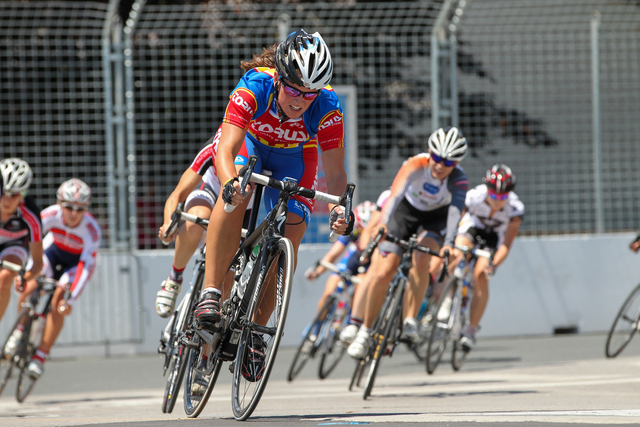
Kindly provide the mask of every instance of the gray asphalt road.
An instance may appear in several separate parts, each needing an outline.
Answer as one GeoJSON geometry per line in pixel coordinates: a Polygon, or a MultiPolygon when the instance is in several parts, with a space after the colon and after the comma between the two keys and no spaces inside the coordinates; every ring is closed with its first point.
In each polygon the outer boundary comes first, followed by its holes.
{"type": "MultiPolygon", "coordinates": [[[[285,425],[309,426],[381,423],[385,425],[440,425],[463,426],[479,423],[525,426],[640,424],[637,396],[640,391],[640,340],[633,342],[617,359],[605,359],[604,354],[605,335],[598,334],[480,340],[461,371],[454,374],[447,355],[433,375],[427,375],[423,364],[418,364],[414,356],[403,348],[391,358],[386,358],[381,366],[372,397],[364,401],[361,389],[351,392],[346,389],[355,363],[346,357],[331,377],[323,381],[316,379],[317,361],[312,360],[299,377],[290,384],[285,379],[294,348],[281,349],[275,370],[258,408],[247,422],[270,426],[285,425]]],[[[161,414],[160,407],[164,385],[159,356],[92,358],[47,361],[45,374],[25,403],[19,405],[13,397],[15,382],[9,383],[0,400],[0,426],[70,426],[74,425],[147,426],[173,426],[186,423],[225,426],[238,425],[232,416],[230,404],[231,375],[224,368],[205,410],[197,420],[186,420],[180,398],[172,414],[161,414]]]]}

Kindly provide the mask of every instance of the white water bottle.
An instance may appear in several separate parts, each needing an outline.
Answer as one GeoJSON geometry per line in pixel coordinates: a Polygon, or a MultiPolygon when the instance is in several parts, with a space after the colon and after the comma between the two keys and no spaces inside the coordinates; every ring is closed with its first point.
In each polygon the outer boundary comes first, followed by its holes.
{"type": "Polygon", "coordinates": [[[44,329],[45,323],[45,317],[42,315],[38,315],[38,317],[33,321],[31,329],[29,338],[29,342],[35,346],[39,345],[39,342],[42,336],[42,333],[44,329]]]}

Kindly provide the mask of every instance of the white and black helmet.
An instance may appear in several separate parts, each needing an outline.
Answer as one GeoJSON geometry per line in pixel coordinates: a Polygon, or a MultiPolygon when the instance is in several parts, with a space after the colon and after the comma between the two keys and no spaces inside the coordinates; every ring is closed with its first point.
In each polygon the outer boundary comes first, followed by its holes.
{"type": "Polygon", "coordinates": [[[454,127],[449,127],[445,128],[441,128],[432,133],[428,141],[429,149],[438,156],[444,159],[459,162],[464,159],[467,153],[468,145],[466,139],[458,128],[454,127]]]}
{"type": "Polygon", "coordinates": [[[275,52],[276,70],[280,76],[297,85],[315,90],[320,90],[329,84],[332,78],[333,64],[329,50],[321,35],[317,32],[310,35],[302,28],[288,35],[286,40],[279,44],[275,52]]]}
{"type": "Polygon", "coordinates": [[[88,204],[91,196],[91,191],[89,186],[81,180],[76,178],[72,178],[62,183],[57,191],[57,201],[84,204],[88,204]]]}
{"type": "Polygon", "coordinates": [[[20,193],[26,191],[32,182],[33,174],[31,169],[27,162],[18,158],[7,158],[0,161],[0,174],[1,172],[3,182],[2,191],[10,193],[20,193]]]}

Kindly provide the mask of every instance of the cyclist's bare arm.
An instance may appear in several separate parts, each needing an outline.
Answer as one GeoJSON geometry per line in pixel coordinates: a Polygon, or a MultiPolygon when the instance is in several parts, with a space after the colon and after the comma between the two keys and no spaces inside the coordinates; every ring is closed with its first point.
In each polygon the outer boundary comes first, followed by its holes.
{"type": "Polygon", "coordinates": [[[519,227],[522,221],[521,217],[516,217],[511,220],[508,226],[502,243],[495,253],[493,259],[492,265],[494,268],[501,264],[506,258],[509,252],[510,248],[518,233],[519,227]]]}
{"type": "MultiPolygon", "coordinates": [[[[344,251],[344,249],[347,247],[339,240],[334,243],[329,251],[325,255],[322,259],[325,263],[333,264],[344,251]]],[[[326,267],[322,265],[322,262],[318,262],[305,273],[306,278],[309,280],[314,280],[326,271],[326,267]]]]}
{"type": "Polygon", "coordinates": [[[377,231],[381,216],[381,210],[376,210],[372,212],[368,223],[361,233],[358,243],[360,250],[364,250],[377,231]]]}
{"type": "Polygon", "coordinates": [[[158,236],[163,242],[168,243],[174,240],[176,236],[175,232],[165,237],[164,236],[165,232],[170,224],[172,215],[175,210],[178,203],[184,202],[188,196],[196,187],[201,180],[201,176],[190,168],[188,168],[183,174],[178,184],[165,203],[164,214],[164,223],[160,228],[158,236]]]}
{"type": "MultiPolygon", "coordinates": [[[[32,242],[29,244],[30,252],[33,262],[30,270],[26,271],[22,278],[24,282],[37,278],[41,271],[43,266],[43,246],[42,241],[39,242],[32,242]]],[[[18,275],[15,281],[14,286],[17,291],[22,291],[23,286],[18,275]]]]}
{"type": "MultiPolygon", "coordinates": [[[[344,148],[336,148],[322,152],[322,158],[325,171],[327,190],[328,194],[338,195],[342,194],[347,184],[347,175],[344,166],[344,148]]],[[[342,235],[346,229],[347,225],[344,219],[339,219],[336,223],[338,224],[337,229],[333,230],[342,235]]],[[[333,209],[336,205],[329,203],[329,210],[333,209]]]]}

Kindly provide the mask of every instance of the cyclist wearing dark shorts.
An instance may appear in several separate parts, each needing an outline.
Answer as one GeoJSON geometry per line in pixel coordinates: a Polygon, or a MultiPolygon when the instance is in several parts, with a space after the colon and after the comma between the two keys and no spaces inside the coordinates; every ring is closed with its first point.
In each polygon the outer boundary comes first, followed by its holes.
{"type": "MultiPolygon", "coordinates": [[[[420,244],[443,253],[452,248],[468,187],[468,181],[464,172],[458,164],[467,154],[467,141],[456,127],[435,130],[428,140],[429,152],[415,156],[406,161],[397,174],[392,185],[391,194],[385,204],[381,216],[381,224],[386,227],[389,233],[403,240],[408,240],[414,233],[422,233],[420,244]]],[[[362,358],[368,351],[370,330],[385,299],[386,290],[400,263],[403,251],[399,246],[384,240],[373,254],[370,267],[362,282],[368,292],[367,296],[364,323],[348,349],[348,354],[354,358],[362,358]]],[[[430,254],[414,253],[414,271],[417,277],[407,289],[403,329],[417,328],[416,316],[429,283],[429,272],[430,254]]]]}
{"type": "MultiPolygon", "coordinates": [[[[14,158],[9,158],[0,161],[0,174],[2,178],[2,194],[0,200],[0,259],[5,261],[24,266],[27,262],[30,254],[33,260],[31,267],[24,275],[25,281],[37,277],[43,267],[42,225],[40,215],[40,209],[32,198],[26,194],[33,177],[32,170],[25,160],[14,158]]],[[[5,269],[0,269],[0,321],[3,316],[10,300],[12,283],[17,276],[15,272],[5,269]]],[[[20,287],[22,283],[15,282],[16,287],[20,287]]]]}

